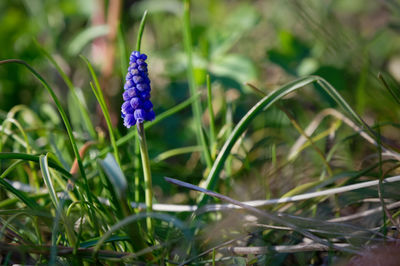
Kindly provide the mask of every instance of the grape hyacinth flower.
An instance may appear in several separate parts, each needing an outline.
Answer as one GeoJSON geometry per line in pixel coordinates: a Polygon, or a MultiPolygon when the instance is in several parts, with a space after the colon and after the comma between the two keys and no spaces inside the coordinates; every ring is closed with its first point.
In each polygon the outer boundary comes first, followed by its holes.
{"type": "Polygon", "coordinates": [[[143,53],[137,51],[133,51],[130,57],[130,64],[126,78],[123,96],[124,102],[121,107],[122,117],[124,120],[124,125],[128,128],[138,123],[142,123],[145,121],[150,121],[154,120],[155,116],[153,109],[153,105],[150,99],[150,90],[151,92],[150,80],[148,77],[148,72],[146,60],[147,56],[143,53]]]}

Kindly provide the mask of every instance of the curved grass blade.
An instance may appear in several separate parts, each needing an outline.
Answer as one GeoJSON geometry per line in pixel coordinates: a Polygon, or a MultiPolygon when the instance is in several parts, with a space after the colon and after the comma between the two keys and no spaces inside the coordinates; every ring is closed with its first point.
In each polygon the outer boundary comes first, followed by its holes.
{"type": "Polygon", "coordinates": [[[115,138],[113,126],[112,127],[110,115],[99,83],[96,75],[92,66],[88,60],[88,59],[81,55],[81,57],[85,62],[86,63],[90,73],[94,82],[94,86],[92,82],[91,81],[90,85],[95,96],[99,103],[106,121],[109,133],[111,143],[114,151],[114,155],[116,160],[119,165],[121,165],[115,138]]]}
{"type": "MultiPolygon", "coordinates": [[[[25,131],[19,122],[15,119],[11,117],[7,117],[3,122],[0,128],[0,133],[2,133],[2,131],[7,129],[7,125],[10,124],[14,124],[21,133],[25,142],[25,147],[27,151],[27,153],[31,153],[31,147],[30,147],[27,135],[25,131]]],[[[3,142],[7,141],[5,140],[0,142],[0,153],[2,150],[3,142]]],[[[6,135],[7,137],[7,134],[6,135]]]]}
{"type": "MultiPolygon", "coordinates": [[[[122,228],[138,221],[149,217],[155,219],[157,219],[171,223],[176,227],[180,229],[184,234],[187,232],[186,227],[181,221],[174,217],[170,215],[158,213],[140,213],[129,216],[115,224],[100,238],[96,245],[94,249],[95,254],[99,251],[101,247],[112,235],[115,232],[122,229],[122,228]]],[[[188,236],[190,235],[185,235],[188,236]]]]}
{"type": "Polygon", "coordinates": [[[9,63],[13,63],[20,64],[24,66],[39,80],[49,93],[54,101],[61,116],[67,131],[76,159],[77,160],[81,175],[84,181],[86,195],[89,201],[92,202],[91,196],[85,171],[82,162],[76,142],[72,130],[70,123],[66,114],[60,102],[55,93],[48,84],[42,76],[27,63],[25,61],[17,59],[9,59],[0,61],[0,65],[9,63]]]}
{"type": "Polygon", "coordinates": [[[25,161],[19,160],[12,164],[1,174],[0,179],[0,186],[3,186],[3,188],[13,194],[23,202],[30,208],[36,210],[40,210],[41,208],[40,206],[25,193],[16,189],[4,179],[8,174],[12,171],[20,164],[24,162],[25,161]]]}
{"type": "MultiPolygon", "coordinates": [[[[82,248],[87,248],[95,246],[98,242],[100,238],[100,237],[92,239],[80,243],[79,247],[82,248]]],[[[104,243],[116,242],[121,241],[128,241],[129,239],[129,237],[125,236],[114,235],[114,236],[109,237],[104,243]]]]}
{"type": "MultiPolygon", "coordinates": [[[[23,243],[31,242],[29,240],[27,241],[19,234],[17,229],[13,226],[12,222],[21,216],[26,216],[26,218],[30,218],[33,222],[34,218],[30,213],[23,213],[19,212],[12,215],[6,219],[1,218],[0,221],[1,226],[0,231],[0,239],[4,239],[3,238],[6,234],[10,234],[11,233],[13,238],[17,238],[18,240],[16,241],[23,243]]],[[[34,222],[34,227],[38,228],[37,227],[37,222],[34,222]]],[[[38,239],[41,237],[37,237],[38,239]]]]}
{"type": "MultiPolygon", "coordinates": [[[[53,183],[50,173],[48,162],[48,154],[39,156],[39,161],[43,179],[49,192],[50,198],[57,212],[54,222],[52,238],[52,246],[56,246],[56,242],[57,238],[56,238],[59,229],[58,220],[62,220],[65,226],[65,230],[69,241],[72,246],[75,246],[76,242],[76,238],[73,229],[72,225],[69,221],[65,215],[63,211],[63,207],[65,200],[63,196],[59,202],[53,183]]],[[[54,251],[52,248],[52,256],[54,251]]],[[[53,256],[50,257],[53,258],[53,256]]]]}
{"type": "MultiPolygon", "coordinates": [[[[17,113],[22,111],[29,112],[29,114],[33,117],[34,117],[33,123],[38,126],[42,126],[41,122],[38,118],[36,113],[25,105],[20,104],[15,106],[11,108],[5,116],[4,119],[3,124],[6,120],[10,119],[14,119],[12,120],[18,122],[16,118],[17,113]]],[[[11,126],[11,123],[8,123],[7,126],[1,126],[0,129],[6,136],[2,137],[0,145],[2,145],[6,140],[8,136],[10,136],[16,141],[22,145],[26,148],[29,146],[27,141],[26,140],[25,135],[24,137],[25,141],[25,145],[24,143],[21,138],[20,138],[10,130],[11,126]]],[[[20,132],[24,134],[22,131],[20,132]]],[[[0,150],[1,152],[1,147],[0,150]]]]}
{"type": "MultiPolygon", "coordinates": [[[[239,122],[232,132],[219,153],[214,163],[208,176],[203,185],[207,189],[212,190],[215,186],[219,177],[219,175],[232,148],[236,142],[248,127],[250,123],[258,114],[267,109],[284,96],[305,86],[317,82],[350,116],[361,128],[366,130],[370,133],[375,136],[374,132],[369,127],[355,112],[333,87],[329,83],[319,76],[311,76],[298,79],[283,86],[275,90],[263,98],[247,112],[247,113],[239,122]]],[[[205,194],[201,194],[199,198],[200,205],[204,205],[208,198],[205,194]]]]}
{"type": "Polygon", "coordinates": [[[50,199],[51,199],[55,208],[58,208],[59,204],[58,197],[55,191],[52,180],[50,176],[49,167],[47,157],[47,155],[40,155],[39,158],[39,162],[42,174],[43,179],[46,186],[49,192],[50,199]]]}
{"type": "MultiPolygon", "coordinates": [[[[34,155],[22,153],[18,153],[2,152],[4,153],[0,153],[0,159],[18,159],[22,160],[31,161],[38,163],[39,163],[39,155],[34,155]]],[[[54,168],[56,170],[68,178],[72,178],[72,176],[68,171],[63,168],[56,162],[50,158],[48,162],[50,167],[54,168]]]]}
{"type": "Polygon", "coordinates": [[[210,76],[208,73],[206,77],[207,93],[208,106],[209,116],[209,128],[210,142],[210,146],[211,154],[212,158],[215,158],[216,142],[217,136],[215,128],[215,120],[213,107],[212,102],[212,96],[211,83],[210,76]]]}
{"type": "Polygon", "coordinates": [[[107,176],[113,186],[117,196],[121,199],[125,199],[127,188],[128,186],[125,175],[123,173],[120,167],[117,163],[115,159],[111,154],[107,154],[106,158],[103,160],[99,160],[99,162],[107,176]]]}
{"type": "Polygon", "coordinates": [[[169,150],[162,153],[161,153],[154,158],[153,161],[158,162],[163,161],[171,157],[183,154],[196,152],[200,152],[202,151],[202,147],[200,146],[189,146],[187,147],[183,147],[169,150]]]}
{"type": "Polygon", "coordinates": [[[302,228],[274,214],[264,211],[262,211],[252,206],[243,203],[226,196],[207,189],[202,188],[173,178],[164,177],[165,180],[170,183],[176,185],[192,190],[207,194],[209,196],[211,196],[238,206],[256,215],[286,226],[292,228],[292,230],[296,231],[306,237],[313,240],[318,243],[322,244],[330,248],[350,252],[354,252],[356,251],[348,248],[344,248],[337,246],[329,241],[321,238],[313,234],[309,231],[302,228]]]}
{"type": "Polygon", "coordinates": [[[26,148],[26,144],[24,140],[18,136],[19,135],[14,134],[14,132],[6,128],[3,128],[1,125],[0,128],[1,134],[3,134],[7,136],[7,137],[11,137],[18,143],[25,148],[26,148]]]}
{"type": "Polygon", "coordinates": [[[392,88],[388,83],[385,78],[383,74],[380,72],[379,74],[378,72],[378,77],[382,83],[383,85],[392,96],[395,101],[399,104],[400,104],[400,92],[398,88],[397,89],[397,90],[392,88]]]}
{"type": "MultiPolygon", "coordinates": [[[[5,131],[6,127],[6,124],[14,124],[18,129],[21,133],[23,137],[25,142],[26,151],[29,155],[32,151],[31,152],[31,147],[28,140],[28,137],[24,129],[18,121],[12,117],[7,117],[3,122],[0,130],[4,129],[5,131]]],[[[29,162],[29,166],[32,174],[32,180],[36,188],[40,188],[38,187],[40,186],[37,174],[34,168],[34,166],[32,162],[29,162]]],[[[0,153],[2,150],[3,143],[1,141],[0,146],[0,153]]],[[[1,130],[0,132],[1,134],[1,130]]]]}
{"type": "MultiPolygon", "coordinates": [[[[257,115],[287,94],[297,89],[312,83],[318,79],[315,77],[305,77],[307,78],[302,78],[288,84],[274,91],[262,99],[254,106],[248,112],[240,121],[234,129],[223,146],[218,155],[205,182],[202,187],[212,190],[214,188],[219,177],[219,174],[222,169],[227,158],[232,148],[238,139],[248,127],[250,123],[257,115]]],[[[208,197],[201,193],[199,199],[200,205],[204,205],[208,197]]]]}
{"type": "Polygon", "coordinates": [[[39,162],[42,174],[43,179],[49,192],[49,195],[52,202],[56,210],[56,216],[53,221],[52,235],[51,240],[52,248],[51,246],[50,259],[50,264],[55,264],[55,262],[57,251],[56,243],[57,239],[58,232],[59,222],[61,215],[61,210],[55,190],[50,176],[48,164],[47,159],[47,155],[40,155],[39,160],[39,162]]]}
{"type": "Polygon", "coordinates": [[[54,66],[59,73],[62,78],[71,92],[72,96],[77,103],[78,103],[78,107],[83,120],[84,120],[84,126],[88,131],[91,137],[94,138],[96,137],[96,132],[90,119],[89,114],[85,105],[84,99],[79,99],[79,97],[75,88],[75,87],[72,82],[66,74],[55,60],[51,54],[46,51],[38,42],[35,42],[41,53],[47,57],[48,59],[54,66]]]}
{"type": "Polygon", "coordinates": [[[24,209],[12,209],[0,210],[0,215],[5,216],[19,214],[21,213],[22,214],[38,217],[49,218],[54,218],[50,213],[42,210],[35,210],[26,208],[24,209]]]}

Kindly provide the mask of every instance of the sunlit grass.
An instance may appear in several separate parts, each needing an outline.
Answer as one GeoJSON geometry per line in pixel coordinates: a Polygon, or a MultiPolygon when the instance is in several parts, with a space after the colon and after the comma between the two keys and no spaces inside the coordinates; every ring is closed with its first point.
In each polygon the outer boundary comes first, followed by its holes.
{"type": "MultiPolygon", "coordinates": [[[[0,69],[12,68],[32,80],[31,86],[42,85],[35,102],[0,111],[0,247],[3,264],[124,264],[189,265],[209,264],[302,265],[324,262],[328,264],[359,255],[368,247],[394,243],[399,229],[399,148],[391,130],[399,127],[397,120],[382,122],[379,111],[389,107],[397,114],[398,91],[393,80],[381,74],[377,80],[392,100],[363,109],[371,100],[362,98],[362,104],[354,101],[343,87],[347,80],[336,73],[349,69],[321,65],[320,71],[309,71],[311,75],[296,75],[316,66],[318,49],[313,50],[289,32],[279,34],[282,47],[268,50],[269,62],[281,67],[279,71],[269,69],[270,73],[286,72],[284,79],[275,83],[273,89],[264,81],[275,78],[262,71],[256,77],[254,68],[263,69],[264,59],[255,63],[248,57],[259,52],[247,49],[247,34],[256,26],[261,15],[252,5],[238,5],[231,18],[217,19],[224,7],[211,1],[206,8],[211,20],[199,28],[198,13],[203,4],[184,2],[154,1],[162,12],[136,13],[135,39],[130,37],[122,19],[115,30],[115,77],[106,83],[93,57],[84,48],[90,41],[80,44],[81,57],[77,56],[76,38],[70,42],[79,65],[65,64],[61,55],[36,42],[36,47],[51,71],[47,72],[39,64],[17,59],[0,60],[0,69]],[[136,50],[145,50],[149,57],[149,71],[157,74],[152,81],[152,98],[157,115],[154,121],[144,123],[142,133],[147,135],[147,145],[139,149],[138,132],[135,128],[128,131],[122,127],[119,116],[123,78],[127,65],[127,51],[133,50],[136,42],[136,50]],[[181,36],[172,50],[164,32],[181,36]],[[145,158],[141,162],[139,153],[145,151],[145,158]],[[164,15],[166,9],[173,14],[164,15]],[[246,79],[247,85],[239,83],[246,79]]],[[[372,68],[359,74],[358,97],[364,97],[365,80],[374,74],[372,68]]],[[[314,27],[316,22],[307,17],[309,10],[299,3],[298,9],[303,19],[314,27]]],[[[132,14],[151,7],[151,3],[143,1],[132,14]]],[[[88,41],[85,30],[75,35],[88,41]]],[[[317,26],[313,31],[322,34],[317,26]]]]}

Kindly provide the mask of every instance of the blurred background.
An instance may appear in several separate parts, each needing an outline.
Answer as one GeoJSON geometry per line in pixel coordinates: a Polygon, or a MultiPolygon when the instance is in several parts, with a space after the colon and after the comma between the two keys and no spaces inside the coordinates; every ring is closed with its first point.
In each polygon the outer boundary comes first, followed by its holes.
{"type": "MultiPolygon", "coordinates": [[[[361,0],[306,0],[264,1],[204,0],[192,2],[192,31],[196,84],[203,97],[204,109],[206,105],[205,74],[211,74],[214,110],[217,121],[217,130],[221,143],[244,114],[260,99],[260,95],[244,83],[249,82],[266,93],[298,77],[309,75],[320,75],[330,82],[370,125],[384,120],[394,122],[381,128],[382,134],[389,138],[397,138],[398,104],[377,78],[378,73],[383,73],[394,89],[400,79],[400,3],[395,0],[365,1],[361,0]]],[[[149,56],[149,70],[152,83],[152,97],[157,115],[189,97],[186,69],[186,58],[183,47],[182,22],[183,3],[177,0],[149,0],[143,1],[101,0],[4,0],[0,3],[0,59],[18,58],[26,61],[42,74],[59,96],[67,109],[75,131],[81,134],[82,141],[89,138],[82,120],[77,117],[77,109],[66,85],[55,68],[40,51],[39,45],[51,54],[70,78],[86,104],[94,124],[104,129],[104,122],[89,85],[90,76],[79,54],[85,55],[95,66],[112,115],[113,124],[119,128],[120,136],[126,134],[120,115],[124,77],[130,52],[135,49],[137,31],[144,9],[149,11],[141,49],[149,56]]],[[[277,107],[257,117],[242,146],[231,160],[231,174],[245,181],[247,176],[260,176],[270,169],[272,155],[286,155],[298,136],[286,115],[277,107]]],[[[46,125],[53,127],[62,125],[49,95],[28,71],[17,65],[0,66],[0,111],[3,118],[12,107],[21,104],[29,106],[46,125]]],[[[196,141],[191,110],[187,109],[160,123],[157,128],[148,132],[150,155],[153,159],[168,149],[193,145],[196,141]]],[[[335,107],[335,103],[318,86],[290,95],[281,103],[304,128],[322,108],[335,107]]],[[[154,174],[160,176],[171,174],[190,179],[195,184],[204,174],[197,153],[181,155],[155,165],[154,174]]],[[[360,166],[360,161],[369,151],[356,137],[343,145],[337,168],[350,169],[360,166]]],[[[298,174],[297,178],[318,172],[320,162],[311,155],[296,161],[292,166],[298,174]]],[[[235,195],[245,199],[256,196],[253,192],[236,191],[235,195]]],[[[21,123],[30,124],[30,116],[21,113],[21,123]]],[[[204,127],[208,126],[209,116],[205,111],[203,117],[204,127]]],[[[264,187],[261,196],[269,192],[264,187]]],[[[123,159],[129,162],[129,153],[123,159]]],[[[291,177],[292,171],[285,173],[291,177]]],[[[236,187],[231,183],[228,188],[236,187]]]]}

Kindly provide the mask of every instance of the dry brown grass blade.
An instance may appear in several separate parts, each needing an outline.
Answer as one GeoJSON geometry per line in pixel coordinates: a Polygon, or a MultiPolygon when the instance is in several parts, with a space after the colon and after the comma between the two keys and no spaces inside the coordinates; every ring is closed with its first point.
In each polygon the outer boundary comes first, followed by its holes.
{"type": "Polygon", "coordinates": [[[349,247],[345,247],[336,245],[325,240],[320,238],[306,230],[299,227],[283,219],[265,211],[262,211],[256,208],[238,201],[226,196],[194,185],[172,178],[164,177],[166,181],[172,184],[180,186],[203,193],[209,196],[214,197],[219,199],[241,207],[246,210],[254,214],[259,217],[266,219],[291,228],[295,231],[301,234],[305,237],[310,239],[317,243],[321,244],[330,248],[347,252],[352,253],[358,253],[358,251],[349,247]]]}

